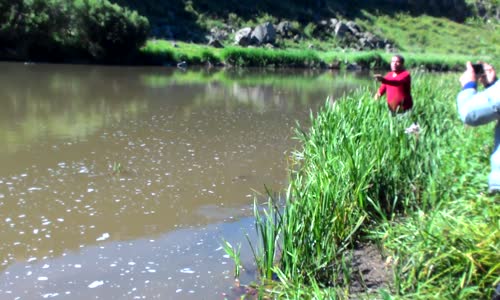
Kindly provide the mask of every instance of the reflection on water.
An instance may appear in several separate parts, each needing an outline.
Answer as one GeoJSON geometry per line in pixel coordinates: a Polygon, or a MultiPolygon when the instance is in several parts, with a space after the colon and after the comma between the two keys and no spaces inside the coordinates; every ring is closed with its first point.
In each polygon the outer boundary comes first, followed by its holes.
{"type": "Polygon", "coordinates": [[[322,106],[327,96],[336,97],[367,82],[353,74],[339,76],[328,72],[276,71],[182,71],[165,68],[131,68],[55,65],[27,65],[3,63],[0,78],[0,166],[0,232],[2,239],[0,246],[0,294],[8,294],[14,299],[64,298],[81,299],[186,299],[203,293],[203,299],[221,299],[221,293],[230,289],[232,264],[220,248],[221,237],[232,237],[235,241],[246,242],[238,227],[252,232],[250,217],[254,194],[264,194],[264,185],[276,191],[286,185],[286,153],[295,147],[292,137],[296,119],[306,125],[310,111],[322,106]],[[221,236],[220,228],[227,229],[221,236]]]}

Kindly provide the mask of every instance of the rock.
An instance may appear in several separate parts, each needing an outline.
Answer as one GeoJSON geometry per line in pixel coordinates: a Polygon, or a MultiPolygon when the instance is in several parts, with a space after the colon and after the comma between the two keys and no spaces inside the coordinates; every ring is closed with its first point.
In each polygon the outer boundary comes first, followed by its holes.
{"type": "Polygon", "coordinates": [[[210,30],[210,35],[213,40],[226,40],[229,34],[227,30],[225,29],[215,27],[211,29],[210,30]]]}
{"type": "Polygon", "coordinates": [[[250,34],[252,33],[252,29],[250,27],[246,27],[237,31],[235,35],[235,44],[242,46],[246,46],[250,44],[250,34]]]}
{"type": "Polygon", "coordinates": [[[338,23],[340,21],[335,18],[331,18],[329,21],[329,26],[331,29],[335,29],[335,28],[338,23]]]}
{"type": "Polygon", "coordinates": [[[343,22],[341,21],[337,23],[334,30],[335,36],[342,38],[346,36],[345,35],[350,31],[349,27],[343,22]]]}
{"type": "Polygon", "coordinates": [[[216,48],[224,48],[223,44],[218,40],[211,37],[209,40],[208,45],[216,48]]]}
{"type": "Polygon", "coordinates": [[[290,22],[288,21],[283,21],[279,23],[276,28],[276,33],[281,36],[283,37],[287,37],[292,34],[292,30],[293,30],[290,22]]]}
{"type": "Polygon", "coordinates": [[[353,21],[348,21],[346,24],[347,27],[352,34],[357,35],[361,34],[362,31],[360,27],[353,21]]]}
{"type": "Polygon", "coordinates": [[[274,44],[276,37],[276,32],[273,25],[269,22],[265,23],[257,26],[252,32],[250,37],[251,43],[252,44],[256,45],[260,45],[268,43],[274,44]]]}

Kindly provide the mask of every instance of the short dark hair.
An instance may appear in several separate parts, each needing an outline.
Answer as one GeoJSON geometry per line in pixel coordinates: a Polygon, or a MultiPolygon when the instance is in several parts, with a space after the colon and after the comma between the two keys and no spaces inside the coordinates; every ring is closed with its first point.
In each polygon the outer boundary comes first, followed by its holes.
{"type": "Polygon", "coordinates": [[[402,64],[404,64],[405,60],[403,56],[398,54],[397,54],[393,56],[396,57],[397,57],[402,64]]]}

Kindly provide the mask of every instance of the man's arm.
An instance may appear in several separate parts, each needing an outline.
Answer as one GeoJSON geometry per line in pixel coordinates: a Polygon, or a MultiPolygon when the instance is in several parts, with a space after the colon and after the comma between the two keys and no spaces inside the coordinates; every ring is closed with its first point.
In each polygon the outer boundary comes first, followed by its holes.
{"type": "Polygon", "coordinates": [[[500,82],[497,82],[492,86],[481,92],[477,92],[475,82],[470,82],[465,84],[463,90],[457,95],[457,106],[461,119],[466,125],[477,126],[485,124],[500,118],[500,82]]]}
{"type": "Polygon", "coordinates": [[[382,83],[385,84],[393,86],[397,86],[406,84],[411,82],[411,78],[409,72],[405,71],[398,76],[392,79],[390,78],[385,77],[382,79],[382,83]]]}
{"type": "MultiPolygon", "coordinates": [[[[374,97],[376,98],[374,99],[378,99],[385,94],[386,90],[386,85],[382,83],[381,84],[379,88],[374,97]]],[[[383,78],[384,78],[383,75],[379,74],[374,74],[374,77],[377,81],[382,82],[383,78]]]]}
{"type": "Polygon", "coordinates": [[[476,126],[491,122],[500,118],[500,83],[498,80],[495,82],[497,76],[493,68],[489,74],[491,83],[493,84],[483,91],[478,93],[476,90],[477,88],[476,75],[470,62],[467,62],[466,66],[466,70],[459,79],[462,86],[462,90],[457,96],[457,108],[462,121],[467,125],[476,126]]]}

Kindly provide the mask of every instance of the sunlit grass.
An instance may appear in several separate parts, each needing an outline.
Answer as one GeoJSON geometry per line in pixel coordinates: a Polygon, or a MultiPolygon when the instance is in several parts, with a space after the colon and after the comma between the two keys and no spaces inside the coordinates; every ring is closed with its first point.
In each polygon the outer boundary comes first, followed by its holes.
{"type": "Polygon", "coordinates": [[[241,269],[242,268],[241,263],[241,258],[240,254],[241,244],[237,244],[239,245],[237,247],[230,244],[228,241],[224,240],[223,243],[223,248],[226,253],[234,262],[234,276],[235,278],[239,278],[241,269]]]}
{"type": "Polygon", "coordinates": [[[437,209],[426,212],[422,211],[417,211],[407,218],[396,222],[383,223],[372,231],[377,239],[384,240],[384,244],[395,260],[396,274],[398,278],[394,287],[395,293],[413,299],[445,299],[490,299],[493,289],[500,280],[500,239],[499,222],[500,210],[494,198],[481,195],[477,195],[472,199],[466,197],[444,203],[437,209]]]}
{"type": "Polygon", "coordinates": [[[498,43],[500,38],[499,29],[500,25],[493,23],[477,25],[465,24],[458,23],[448,19],[422,15],[416,17],[401,13],[394,16],[384,15],[372,15],[365,11],[364,13],[367,18],[359,21],[371,30],[395,42],[402,51],[414,53],[432,53],[447,54],[451,55],[456,54],[476,56],[484,56],[492,58],[498,57],[500,53],[498,43]]]}
{"type": "Polygon", "coordinates": [[[291,179],[282,213],[277,213],[277,208],[270,207],[264,219],[258,213],[256,222],[261,239],[273,241],[274,251],[281,248],[280,259],[269,265],[269,255],[256,258],[257,262],[266,259],[266,264],[260,264],[262,277],[267,281],[270,273],[276,274],[281,282],[272,290],[284,292],[291,298],[297,298],[306,289],[320,298],[332,286],[336,286],[334,293],[341,299],[350,297],[348,290],[349,276],[342,276],[351,271],[346,259],[357,240],[379,243],[391,259],[395,274],[390,291],[381,292],[385,298],[430,299],[476,299],[490,296],[500,277],[500,245],[498,200],[484,195],[489,152],[477,146],[492,143],[491,125],[472,130],[465,128],[456,115],[455,96],[458,90],[457,74],[437,75],[415,73],[413,87],[415,106],[411,114],[401,117],[389,115],[385,103],[374,102],[369,89],[362,89],[332,104],[328,102],[322,111],[311,117],[311,128],[298,130],[297,137],[302,143],[293,156],[291,179]],[[406,129],[412,124],[418,124],[419,130],[410,134],[406,129]],[[279,246],[275,245],[277,232],[281,237],[279,246]]]}
{"type": "Polygon", "coordinates": [[[282,50],[259,48],[228,47],[224,49],[222,53],[222,58],[227,64],[240,67],[251,66],[263,67],[267,66],[284,67],[320,67],[321,61],[317,54],[313,51],[305,50],[282,50]]]}
{"type": "MultiPolygon", "coordinates": [[[[246,67],[290,67],[325,68],[329,66],[340,69],[344,69],[350,65],[354,64],[364,69],[388,69],[392,54],[381,51],[357,51],[347,50],[324,51],[309,49],[282,49],[248,48],[231,46],[221,49],[203,45],[181,42],[174,42],[163,40],[151,40],[141,49],[141,59],[147,64],[168,64],[173,65],[183,61],[189,66],[198,65],[217,65],[221,63],[227,66],[246,67]]],[[[407,68],[419,68],[436,71],[458,71],[463,69],[466,61],[487,61],[495,65],[499,63],[494,51],[483,54],[472,53],[467,54],[453,53],[445,53],[441,51],[420,53],[411,49],[406,49],[400,53],[405,56],[407,68]]]]}

